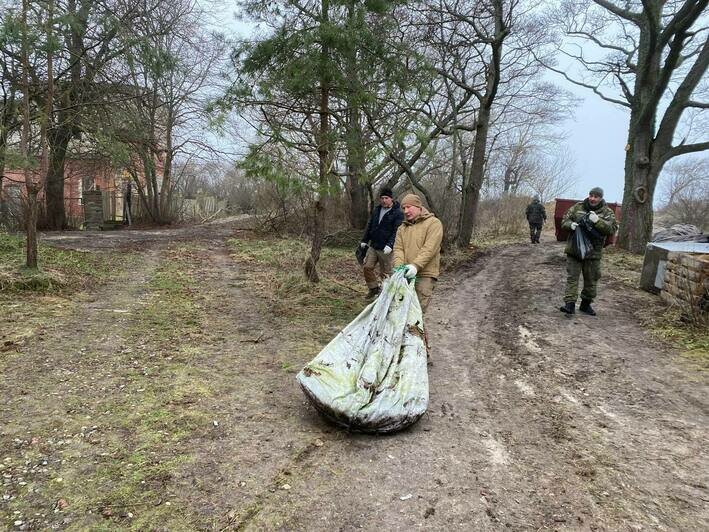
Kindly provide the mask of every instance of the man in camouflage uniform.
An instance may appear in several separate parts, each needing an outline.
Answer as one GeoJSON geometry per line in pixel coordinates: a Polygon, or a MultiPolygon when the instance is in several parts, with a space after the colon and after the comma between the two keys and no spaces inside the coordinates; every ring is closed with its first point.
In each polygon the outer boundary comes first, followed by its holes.
{"type": "Polygon", "coordinates": [[[606,237],[613,235],[618,227],[613,210],[607,206],[603,198],[603,191],[599,186],[590,190],[589,195],[584,201],[576,203],[565,214],[562,221],[561,227],[569,231],[585,230],[593,247],[582,260],[575,256],[572,244],[573,232],[569,240],[565,250],[567,257],[567,282],[564,297],[565,306],[559,307],[561,311],[569,315],[574,314],[578,291],[579,274],[583,274],[583,289],[581,293],[581,303],[579,310],[585,314],[596,316],[595,310],[590,306],[597,294],[597,284],[601,274],[600,262],[606,237]],[[590,230],[583,229],[588,226],[590,230]]]}
{"type": "Polygon", "coordinates": [[[535,194],[533,201],[527,206],[526,213],[526,217],[529,224],[531,243],[540,243],[540,240],[539,240],[543,225],[547,218],[544,205],[540,201],[540,197],[535,194]]]}

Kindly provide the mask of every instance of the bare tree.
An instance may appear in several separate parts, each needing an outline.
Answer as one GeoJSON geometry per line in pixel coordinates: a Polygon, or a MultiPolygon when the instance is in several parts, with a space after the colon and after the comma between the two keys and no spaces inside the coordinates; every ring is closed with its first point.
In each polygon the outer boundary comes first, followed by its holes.
{"type": "Polygon", "coordinates": [[[581,67],[582,74],[576,75],[545,61],[546,65],[576,84],[591,90],[604,100],[629,109],[630,115],[625,162],[625,181],[623,201],[623,214],[618,243],[621,247],[642,254],[651,234],[653,222],[653,200],[658,178],[663,167],[670,159],[685,154],[709,149],[709,142],[696,137],[696,124],[709,105],[702,97],[701,83],[709,65],[709,42],[705,16],[708,0],[687,0],[681,1],[649,0],[616,2],[612,0],[593,0],[589,2],[563,0],[557,13],[558,19],[570,41],[562,46],[562,52],[581,67]]]}
{"type": "Polygon", "coordinates": [[[659,212],[662,219],[667,225],[678,224],[692,224],[705,231],[709,231],[709,158],[688,158],[670,162],[665,168],[661,180],[661,196],[663,205],[659,212]]]}
{"type": "Polygon", "coordinates": [[[131,35],[139,38],[140,46],[127,47],[121,62],[114,71],[114,78],[125,81],[106,85],[111,99],[120,103],[102,106],[92,120],[102,124],[100,132],[95,136],[103,151],[112,155],[114,162],[123,166],[130,174],[142,206],[151,221],[160,224],[169,223],[173,217],[173,195],[179,183],[184,166],[212,150],[204,132],[208,124],[207,101],[210,95],[208,88],[215,78],[214,74],[223,56],[224,48],[218,38],[202,29],[203,11],[191,0],[154,5],[150,17],[142,19],[133,26],[131,35]]]}
{"type": "Polygon", "coordinates": [[[577,181],[574,171],[575,162],[569,150],[562,146],[555,154],[537,154],[536,159],[532,166],[532,170],[526,180],[525,189],[534,194],[539,195],[542,202],[547,202],[556,197],[560,197],[572,190],[577,181]]]}
{"type": "Polygon", "coordinates": [[[574,174],[574,160],[563,140],[563,134],[551,130],[550,125],[541,120],[537,119],[512,130],[498,139],[495,147],[491,150],[488,163],[490,178],[488,193],[505,194],[537,194],[543,202],[567,192],[576,181],[574,174]]]}

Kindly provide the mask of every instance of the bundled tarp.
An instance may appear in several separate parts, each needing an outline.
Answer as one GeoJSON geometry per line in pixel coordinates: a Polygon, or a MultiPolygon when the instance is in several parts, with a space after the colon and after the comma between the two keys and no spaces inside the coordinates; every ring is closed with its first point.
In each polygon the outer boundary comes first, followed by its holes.
{"type": "Polygon", "coordinates": [[[321,413],[332,421],[353,431],[385,433],[402,429],[416,422],[426,412],[428,400],[427,354],[424,339],[422,312],[413,284],[408,282],[401,271],[397,271],[383,283],[379,297],[342,331],[310,362],[298,373],[297,378],[306,396],[321,413]]]}
{"type": "Polygon", "coordinates": [[[703,234],[701,230],[696,226],[689,224],[675,224],[668,229],[664,229],[654,233],[651,238],[651,242],[663,242],[678,241],[691,242],[709,242],[709,235],[703,234]]]}

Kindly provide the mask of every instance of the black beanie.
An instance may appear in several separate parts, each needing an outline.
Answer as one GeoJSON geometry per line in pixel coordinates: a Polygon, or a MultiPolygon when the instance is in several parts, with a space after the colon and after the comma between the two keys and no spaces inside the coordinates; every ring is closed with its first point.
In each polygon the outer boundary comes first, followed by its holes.
{"type": "Polygon", "coordinates": [[[385,187],[383,188],[382,188],[379,194],[379,197],[386,196],[390,198],[393,198],[393,193],[391,188],[385,187]]]}

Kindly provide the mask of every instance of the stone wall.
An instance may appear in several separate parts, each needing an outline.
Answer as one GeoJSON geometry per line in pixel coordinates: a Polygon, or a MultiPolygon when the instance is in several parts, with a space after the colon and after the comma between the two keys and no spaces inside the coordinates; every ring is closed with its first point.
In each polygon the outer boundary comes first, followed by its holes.
{"type": "Polygon", "coordinates": [[[82,195],[84,212],[84,223],[83,228],[86,230],[99,230],[101,225],[104,220],[103,207],[103,198],[102,193],[99,189],[95,191],[85,191],[82,195]]]}
{"type": "Polygon", "coordinates": [[[709,313],[709,254],[669,253],[664,277],[664,283],[660,294],[662,299],[669,304],[678,306],[684,312],[694,316],[709,313]]]}

